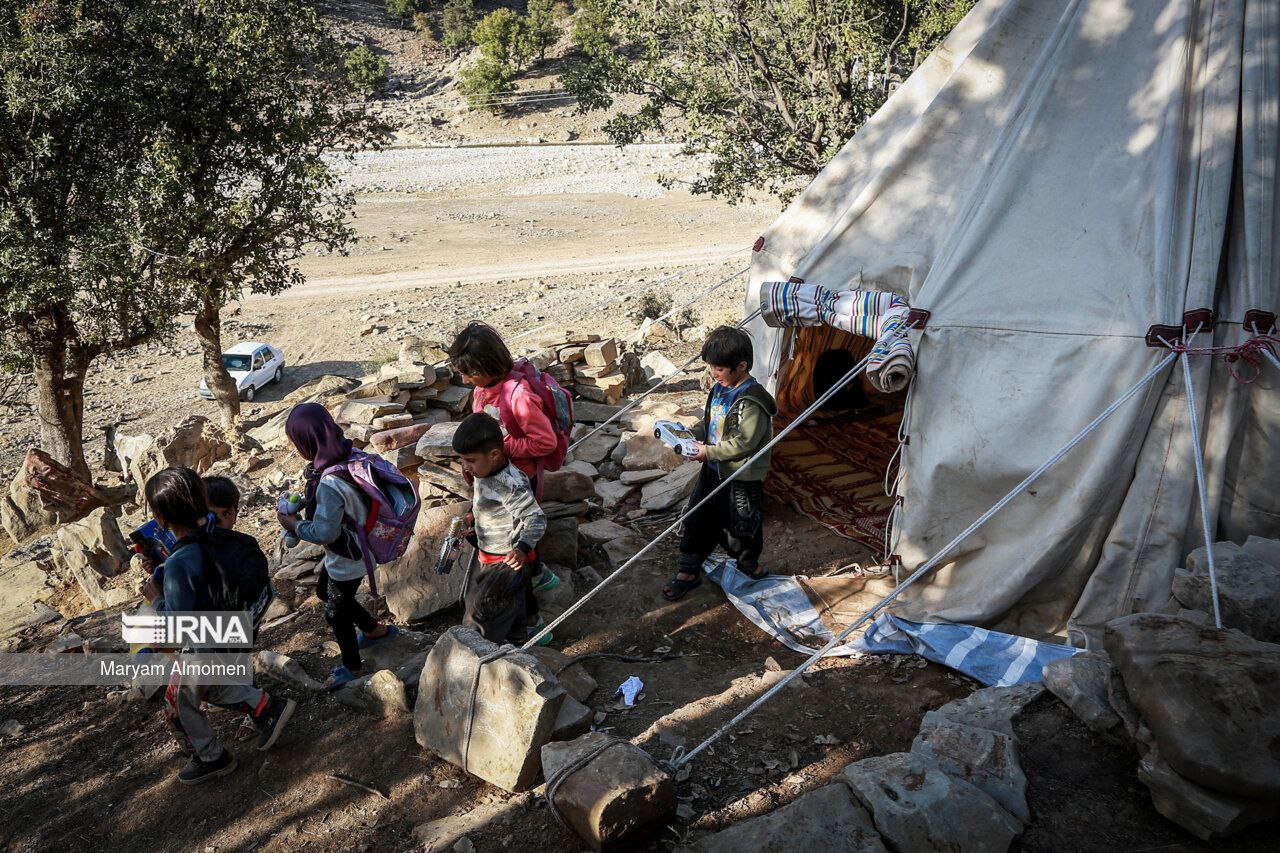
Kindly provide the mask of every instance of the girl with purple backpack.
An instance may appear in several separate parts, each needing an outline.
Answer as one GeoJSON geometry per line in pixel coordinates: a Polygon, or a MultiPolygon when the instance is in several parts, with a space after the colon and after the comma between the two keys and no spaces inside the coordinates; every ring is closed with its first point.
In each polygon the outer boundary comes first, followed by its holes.
{"type": "Polygon", "coordinates": [[[361,455],[324,407],[311,402],[295,406],[286,420],[286,433],[298,453],[308,462],[305,472],[306,484],[301,515],[278,513],[280,525],[299,539],[321,545],[326,549],[315,595],[325,603],[324,614],[341,651],[342,664],[332,670],[324,686],[333,690],[356,678],[362,666],[361,649],[389,639],[396,634],[396,626],[381,624],[355,599],[365,573],[372,573],[359,535],[369,520],[371,501],[345,471],[355,454],[361,455]]]}

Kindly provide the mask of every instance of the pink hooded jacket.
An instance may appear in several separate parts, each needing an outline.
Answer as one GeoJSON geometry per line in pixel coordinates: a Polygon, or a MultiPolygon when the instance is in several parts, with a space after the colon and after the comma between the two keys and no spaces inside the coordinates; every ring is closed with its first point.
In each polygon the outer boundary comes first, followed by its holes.
{"type": "Polygon", "coordinates": [[[504,450],[509,460],[520,470],[532,479],[537,475],[537,460],[555,451],[557,447],[557,438],[549,418],[538,395],[514,371],[501,382],[489,387],[476,387],[473,394],[473,412],[488,411],[492,415],[496,409],[498,418],[507,434],[504,440],[504,450]]]}

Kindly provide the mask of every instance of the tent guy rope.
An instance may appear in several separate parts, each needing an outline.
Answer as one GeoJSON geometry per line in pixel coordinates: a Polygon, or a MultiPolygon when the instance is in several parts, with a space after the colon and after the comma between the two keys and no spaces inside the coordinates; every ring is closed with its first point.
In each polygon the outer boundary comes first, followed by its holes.
{"type": "Polygon", "coordinates": [[[995,504],[919,567],[911,575],[864,614],[736,715],[688,753],[678,747],[669,763],[676,769],[687,763],[736,726],[834,648],[841,644],[855,631],[866,624],[903,592],[931,570],[956,547],[1024,491],[1037,479],[1060,461],[1125,403],[1139,392],[1178,357],[1178,353],[1170,353],[1081,430],[1048,460],[1039,466],[995,504]]]}

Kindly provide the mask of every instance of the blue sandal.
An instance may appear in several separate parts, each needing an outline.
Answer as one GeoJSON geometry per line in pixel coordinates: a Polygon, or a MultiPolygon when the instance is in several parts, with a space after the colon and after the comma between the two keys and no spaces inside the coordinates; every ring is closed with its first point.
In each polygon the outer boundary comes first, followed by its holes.
{"type": "Polygon", "coordinates": [[[350,682],[355,680],[356,676],[345,666],[339,666],[332,669],[329,676],[324,685],[325,690],[332,691],[342,687],[350,682]]]}
{"type": "Polygon", "coordinates": [[[394,625],[389,625],[386,634],[376,637],[369,637],[362,632],[357,631],[357,637],[358,647],[363,650],[382,643],[392,639],[398,635],[398,627],[394,625]]]}

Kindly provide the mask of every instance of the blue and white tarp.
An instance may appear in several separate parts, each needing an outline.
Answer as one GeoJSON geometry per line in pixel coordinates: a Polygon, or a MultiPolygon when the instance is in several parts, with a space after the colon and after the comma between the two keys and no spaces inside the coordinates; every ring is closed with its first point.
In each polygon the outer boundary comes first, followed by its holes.
{"type": "MultiPolygon", "coordinates": [[[[954,669],[991,687],[1041,681],[1043,668],[1050,661],[1077,654],[1081,650],[962,624],[913,622],[882,612],[873,619],[862,636],[832,649],[826,656],[848,656],[860,653],[915,654],[954,669]]],[[[794,651],[810,655],[834,638],[802,587],[793,577],[772,575],[755,582],[737,569],[734,560],[716,556],[704,563],[706,577],[721,586],[734,606],[753,623],[794,651]]]]}

